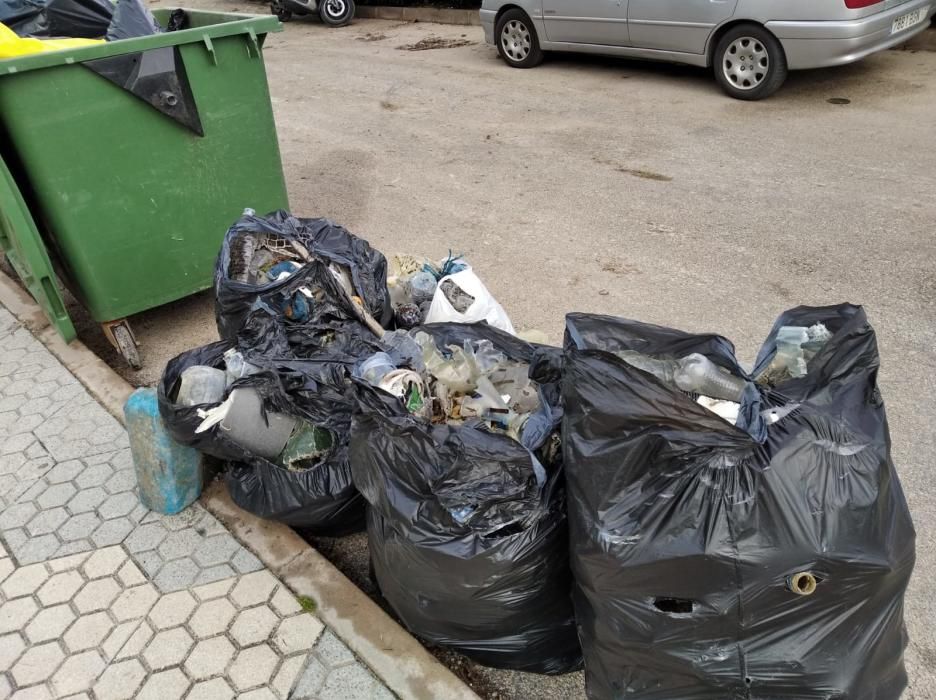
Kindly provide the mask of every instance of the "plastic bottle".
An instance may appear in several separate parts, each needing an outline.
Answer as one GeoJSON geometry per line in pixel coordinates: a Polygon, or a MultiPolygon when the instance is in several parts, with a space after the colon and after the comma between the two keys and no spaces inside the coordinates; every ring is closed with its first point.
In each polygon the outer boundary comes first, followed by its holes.
{"type": "Polygon", "coordinates": [[[208,404],[217,404],[223,400],[227,384],[227,379],[224,371],[207,366],[195,365],[184,370],[181,375],[176,401],[179,405],[189,407],[208,404]]]}
{"type": "Polygon", "coordinates": [[[387,353],[382,352],[378,352],[362,362],[355,374],[373,386],[378,386],[385,376],[397,368],[392,359],[387,353]]]}
{"type": "Polygon", "coordinates": [[[728,374],[702,354],[694,353],[679,360],[679,365],[674,375],[674,382],[681,390],[727,401],[740,402],[747,383],[744,379],[728,374]]]}

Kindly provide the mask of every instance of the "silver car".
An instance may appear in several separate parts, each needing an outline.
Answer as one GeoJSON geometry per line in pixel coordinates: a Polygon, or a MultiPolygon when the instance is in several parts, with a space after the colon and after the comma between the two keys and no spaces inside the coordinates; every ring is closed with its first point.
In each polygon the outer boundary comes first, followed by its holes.
{"type": "Polygon", "coordinates": [[[716,80],[730,96],[750,101],[768,97],[781,87],[789,70],[814,68],[846,64],[902,42],[927,27],[936,7],[936,0],[482,0],[481,19],[487,42],[495,45],[507,64],[524,69],[541,63],[544,51],[575,51],[686,63],[714,69],[716,80]]]}

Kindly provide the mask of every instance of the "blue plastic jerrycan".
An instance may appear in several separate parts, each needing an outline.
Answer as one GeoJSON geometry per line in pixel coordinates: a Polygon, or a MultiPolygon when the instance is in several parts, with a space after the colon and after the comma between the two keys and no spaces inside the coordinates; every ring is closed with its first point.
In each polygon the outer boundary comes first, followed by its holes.
{"type": "Polygon", "coordinates": [[[171,438],[159,414],[156,390],[150,388],[138,388],[123,405],[132,456],[137,477],[140,501],[150,510],[169,515],[180,512],[199,497],[203,484],[203,455],[193,448],[181,445],[171,438]]]}

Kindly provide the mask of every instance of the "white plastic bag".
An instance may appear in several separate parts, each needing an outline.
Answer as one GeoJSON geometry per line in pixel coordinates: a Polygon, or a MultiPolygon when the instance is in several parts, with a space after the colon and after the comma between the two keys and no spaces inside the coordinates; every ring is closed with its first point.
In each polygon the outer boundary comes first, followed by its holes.
{"type": "Polygon", "coordinates": [[[493,326],[515,335],[514,328],[508,316],[503,308],[490,293],[475,273],[470,268],[441,279],[433,297],[425,322],[430,323],[443,322],[472,323],[484,321],[493,326]],[[463,314],[457,311],[449,301],[443,290],[443,285],[448,279],[466,293],[475,299],[463,314]]]}

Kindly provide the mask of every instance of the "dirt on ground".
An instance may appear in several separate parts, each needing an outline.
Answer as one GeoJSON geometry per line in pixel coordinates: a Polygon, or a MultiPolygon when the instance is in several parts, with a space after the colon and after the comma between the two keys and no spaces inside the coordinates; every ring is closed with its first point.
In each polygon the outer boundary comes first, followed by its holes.
{"type": "MultiPolygon", "coordinates": [[[[483,40],[481,28],[365,21],[334,31],[304,17],[267,37],[264,52],[290,200],[296,215],[331,217],[388,254],[403,252],[440,259],[450,251],[464,253],[520,329],[540,328],[555,343],[561,342],[564,313],[575,311],[613,314],[698,332],[719,332],[735,341],[741,358],[752,359],[776,316],[787,307],[849,301],[866,305],[883,353],[879,382],[889,411],[894,454],[919,532],[917,571],[907,599],[909,689],[903,700],[929,699],[936,684],[936,543],[936,483],[932,477],[932,456],[936,449],[936,328],[935,143],[936,53],[923,49],[883,52],[851,66],[792,74],[778,95],[759,104],[734,101],[720,94],[709,71],[691,67],[587,56],[554,55],[536,70],[511,70],[483,40]],[[437,40],[471,43],[444,51],[399,51],[395,47],[437,40]]],[[[71,304],[81,338],[134,384],[154,384],[169,357],[217,338],[210,294],[204,293],[131,318],[146,364],[139,373],[124,366],[87,315],[71,304]]],[[[582,674],[551,678],[494,671],[448,659],[487,698],[534,700],[583,698],[582,674]]],[[[316,545],[362,586],[366,586],[366,548],[361,536],[316,545]]],[[[190,0],[190,6],[268,13],[264,5],[226,0],[190,0]]]]}

